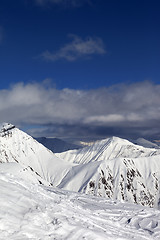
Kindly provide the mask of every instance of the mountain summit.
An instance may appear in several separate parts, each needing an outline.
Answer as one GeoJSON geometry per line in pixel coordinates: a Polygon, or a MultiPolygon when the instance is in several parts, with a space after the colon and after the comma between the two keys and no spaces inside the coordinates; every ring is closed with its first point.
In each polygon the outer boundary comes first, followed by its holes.
{"type": "Polygon", "coordinates": [[[56,155],[67,161],[78,164],[76,171],[72,169],[72,173],[67,174],[59,187],[71,190],[85,192],[85,193],[110,198],[116,200],[126,201],[154,207],[158,207],[160,202],[160,190],[159,186],[160,172],[160,149],[150,148],[146,148],[132,143],[127,140],[116,137],[110,137],[112,138],[105,139],[101,141],[97,141],[94,145],[77,150],[73,150],[58,154],[56,155]],[[84,179],[80,186],[77,184],[82,178],[84,179]],[[86,180],[86,176],[90,176],[90,179],[86,180]]]}
{"type": "Polygon", "coordinates": [[[56,155],[34,139],[30,136],[17,128],[11,124],[2,124],[0,132],[0,163],[16,163],[26,167],[32,169],[36,175],[41,177],[41,178],[49,183],[54,182],[55,185],[60,183],[61,179],[72,166],[73,164],[68,163],[63,160],[59,159],[56,155]]]}
{"type": "Polygon", "coordinates": [[[130,157],[134,158],[143,157],[147,157],[160,154],[160,148],[159,150],[154,148],[145,148],[145,147],[134,144],[128,140],[113,136],[113,137],[108,138],[103,140],[96,141],[93,145],[83,148],[76,150],[72,150],[57,154],[56,155],[70,162],[81,164],[98,161],[113,159],[120,157],[130,157]]]}
{"type": "Polygon", "coordinates": [[[0,125],[0,136],[2,136],[2,137],[11,133],[11,130],[15,128],[15,126],[11,124],[7,123],[4,123],[0,125]]]}

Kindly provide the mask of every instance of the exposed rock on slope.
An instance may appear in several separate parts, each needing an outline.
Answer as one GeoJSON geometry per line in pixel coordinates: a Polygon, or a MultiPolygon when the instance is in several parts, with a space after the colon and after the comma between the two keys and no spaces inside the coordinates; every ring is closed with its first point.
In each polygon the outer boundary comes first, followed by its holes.
{"type": "Polygon", "coordinates": [[[131,202],[153,207],[160,207],[160,149],[145,148],[134,144],[126,140],[114,137],[101,141],[96,142],[94,145],[82,149],[70,151],[55,155],[41,144],[25,133],[21,131],[11,124],[5,124],[1,127],[0,134],[0,162],[8,165],[1,165],[1,170],[6,171],[6,169],[25,179],[30,179],[31,181],[41,183],[47,185],[50,183],[54,186],[68,190],[87,193],[112,199],[131,202]],[[14,163],[12,167],[9,163],[14,163]]]}
{"type": "Polygon", "coordinates": [[[106,140],[96,142],[93,146],[84,148],[79,150],[74,150],[59,154],[58,155],[71,162],[79,163],[76,170],[74,169],[66,175],[59,187],[72,190],[114,199],[136,203],[153,207],[158,207],[160,203],[160,150],[142,147],[134,144],[126,140],[114,137],[106,140]],[[84,180],[79,187],[79,179],[84,179],[84,180]],[[89,175],[88,179],[85,178],[89,175]]]}
{"type": "Polygon", "coordinates": [[[64,239],[73,240],[119,240],[128,240],[132,239],[141,240],[158,240],[160,235],[160,212],[157,210],[144,207],[133,204],[122,203],[95,197],[67,191],[30,183],[10,174],[0,172],[0,239],[3,240],[25,240],[29,239],[40,240],[54,240],[52,239],[60,240],[64,239]]]}

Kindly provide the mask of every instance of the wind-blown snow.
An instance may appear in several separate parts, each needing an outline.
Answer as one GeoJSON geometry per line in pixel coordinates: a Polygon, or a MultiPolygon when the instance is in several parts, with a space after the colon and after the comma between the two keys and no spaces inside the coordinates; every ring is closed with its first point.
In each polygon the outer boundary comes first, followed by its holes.
{"type": "Polygon", "coordinates": [[[29,239],[36,240],[47,240],[51,239],[62,240],[117,240],[128,240],[132,239],[141,240],[158,240],[160,235],[160,212],[157,210],[132,204],[125,204],[105,199],[62,190],[51,187],[46,187],[35,184],[28,183],[14,175],[0,172],[0,227],[0,239],[11,240],[25,240],[29,239]]]}

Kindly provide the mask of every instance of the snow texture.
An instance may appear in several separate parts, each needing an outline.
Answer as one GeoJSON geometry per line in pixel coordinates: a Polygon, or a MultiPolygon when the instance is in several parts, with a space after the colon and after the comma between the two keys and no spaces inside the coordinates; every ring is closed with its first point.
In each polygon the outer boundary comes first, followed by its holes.
{"type": "Polygon", "coordinates": [[[2,130],[2,134],[0,137],[0,163],[15,162],[21,164],[22,166],[29,167],[39,176],[50,183],[54,182],[55,185],[59,184],[61,180],[69,170],[74,164],[66,162],[60,159],[54,154],[49,150],[39,143],[29,135],[14,127],[8,129],[7,130],[5,126],[6,131],[2,130]]]}
{"type": "Polygon", "coordinates": [[[113,199],[114,200],[118,200],[141,204],[141,205],[160,208],[160,149],[150,148],[146,148],[134,144],[126,140],[114,137],[108,139],[96,142],[94,145],[77,150],[73,150],[58,154],[56,155],[69,162],[78,164],[69,172],[61,182],[62,183],[58,186],[67,190],[71,190],[104,197],[113,199]]]}
{"type": "Polygon", "coordinates": [[[83,149],[70,151],[56,155],[50,151],[31,137],[10,124],[3,124],[0,128],[0,236],[0,240],[25,240],[29,239],[34,240],[99,240],[160,240],[160,211],[158,210],[160,201],[160,190],[159,186],[160,174],[160,150],[152,148],[145,148],[115,137],[98,142],[91,146],[83,149]],[[54,187],[59,185],[59,189],[54,187]],[[85,195],[81,193],[89,193],[85,195]],[[149,206],[155,208],[144,207],[149,206]]]}
{"type": "Polygon", "coordinates": [[[85,240],[129,240],[133,239],[138,240],[158,240],[160,236],[160,212],[156,209],[144,207],[138,205],[116,202],[102,198],[95,197],[62,190],[51,187],[47,187],[40,185],[27,182],[10,173],[0,172],[0,207],[0,240],[25,240],[29,239],[36,240],[85,240]]]}
{"type": "MultiPolygon", "coordinates": [[[[0,137],[0,163],[17,163],[14,167],[15,174],[20,177],[29,181],[34,179],[34,183],[40,183],[48,186],[51,185],[67,190],[80,192],[126,202],[135,203],[156,208],[160,208],[160,149],[150,148],[146,148],[134,144],[126,140],[114,137],[97,142],[91,146],[77,150],[73,150],[62,153],[56,155],[34,139],[11,124],[6,124],[2,126],[1,131],[3,133],[0,137]]],[[[8,167],[13,173],[12,167],[8,167]]]]}

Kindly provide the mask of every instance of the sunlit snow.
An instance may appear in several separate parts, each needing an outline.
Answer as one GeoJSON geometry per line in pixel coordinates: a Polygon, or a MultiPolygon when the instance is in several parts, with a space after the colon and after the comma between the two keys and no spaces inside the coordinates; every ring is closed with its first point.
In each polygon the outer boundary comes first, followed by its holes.
{"type": "Polygon", "coordinates": [[[0,132],[0,240],[67,240],[127,240],[131,239],[140,240],[160,240],[160,234],[160,191],[159,187],[160,171],[160,150],[153,148],[145,148],[141,146],[135,145],[126,140],[113,137],[96,143],[91,146],[79,150],[75,150],[56,155],[35,140],[30,136],[16,128],[10,124],[2,124],[0,132]],[[86,192],[88,195],[81,194],[86,192]]]}
{"type": "Polygon", "coordinates": [[[0,173],[0,190],[1,194],[0,199],[0,239],[11,240],[28,240],[26,239],[47,240],[51,239],[60,240],[64,239],[73,240],[80,240],[84,239],[89,240],[123,240],[121,239],[150,240],[159,239],[160,233],[160,212],[157,210],[136,205],[130,204],[126,204],[105,199],[76,193],[48,187],[41,186],[29,183],[10,174],[6,173],[0,173]]]}

